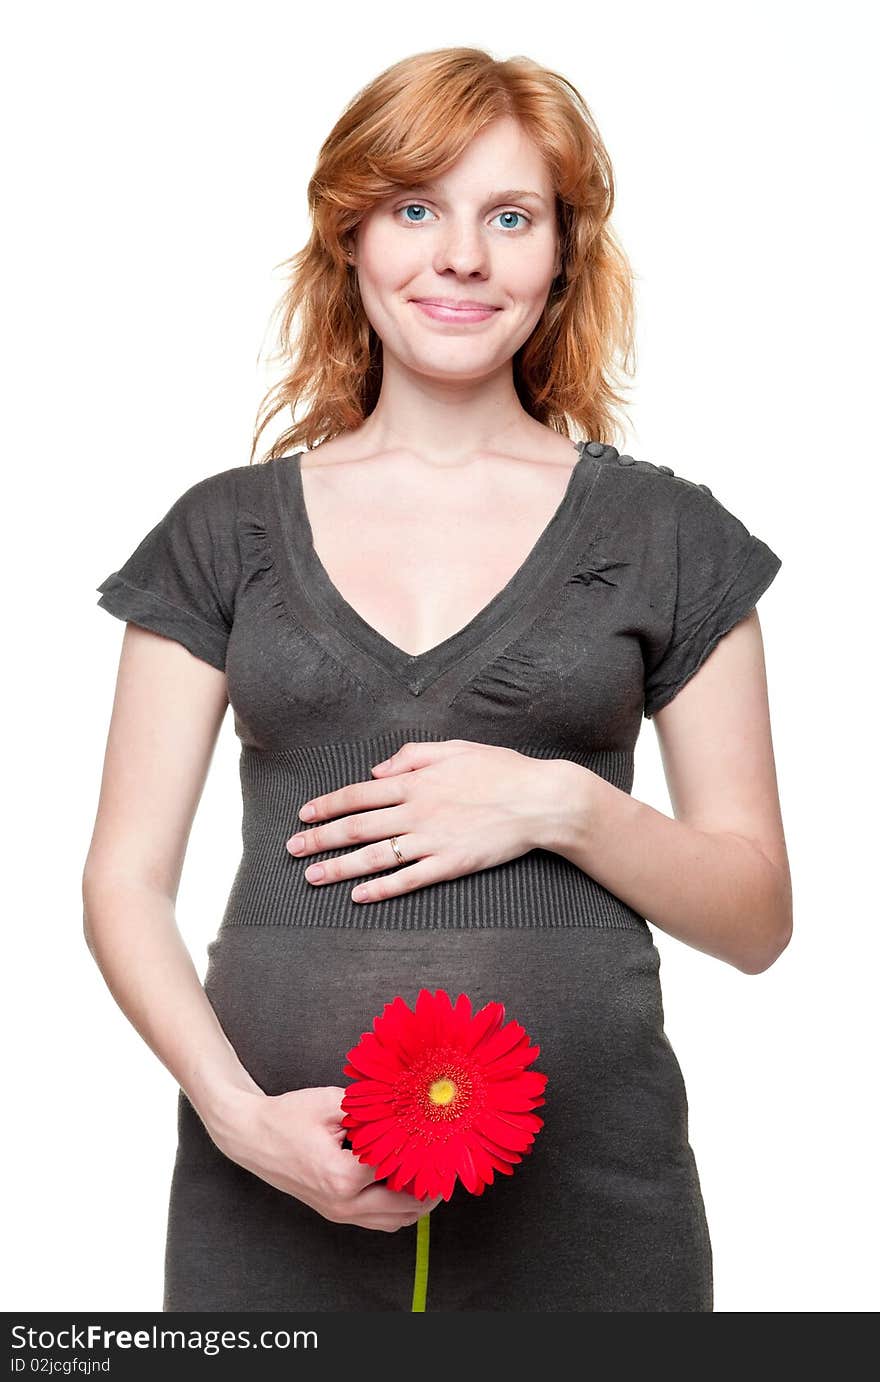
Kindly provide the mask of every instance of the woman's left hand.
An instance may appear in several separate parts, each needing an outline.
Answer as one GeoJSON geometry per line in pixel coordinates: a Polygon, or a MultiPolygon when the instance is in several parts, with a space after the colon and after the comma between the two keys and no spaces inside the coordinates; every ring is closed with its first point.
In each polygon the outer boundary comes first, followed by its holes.
{"type": "Polygon", "coordinates": [[[574,767],[565,760],[534,758],[504,747],[459,740],[407,742],[387,760],[372,767],[373,780],[357,782],[311,800],[300,811],[300,818],[326,822],[297,833],[287,843],[288,850],[297,857],[358,845],[348,853],[308,867],[305,878],[321,886],[397,867],[397,872],[358,886],[351,894],[354,901],[377,901],[497,865],[540,847],[551,848],[565,814],[562,770],[574,767]],[[394,835],[406,864],[400,867],[389,840],[394,835]],[[311,818],[304,814],[309,805],[315,809],[311,818]]]}

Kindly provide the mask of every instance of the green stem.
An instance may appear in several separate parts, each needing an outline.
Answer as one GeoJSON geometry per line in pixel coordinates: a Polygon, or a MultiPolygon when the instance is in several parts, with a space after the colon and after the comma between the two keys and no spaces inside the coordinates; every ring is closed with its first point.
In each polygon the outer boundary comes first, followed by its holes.
{"type": "Polygon", "coordinates": [[[430,1212],[418,1218],[417,1225],[416,1263],[413,1295],[412,1312],[425,1312],[426,1306],[430,1229],[430,1212]]]}

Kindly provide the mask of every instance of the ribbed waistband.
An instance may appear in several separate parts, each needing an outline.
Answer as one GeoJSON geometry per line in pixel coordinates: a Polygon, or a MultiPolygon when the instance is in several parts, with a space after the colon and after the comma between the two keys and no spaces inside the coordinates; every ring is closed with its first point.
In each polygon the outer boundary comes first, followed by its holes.
{"type": "MultiPolygon", "coordinates": [[[[393,753],[403,741],[399,732],[360,740],[267,753],[244,745],[239,759],[243,802],[242,855],[220,927],[245,926],[349,927],[403,930],[480,928],[591,927],[646,931],[645,919],[586,873],[555,852],[536,849],[503,864],[375,902],[357,903],[350,898],[357,878],[314,886],[303,877],[308,864],[350,853],[355,845],[302,857],[291,856],[285,843],[299,826],[298,811],[304,801],[356,781],[371,780],[370,766],[393,753]]],[[[518,751],[540,758],[564,758],[588,768],[626,792],[632,790],[633,754],[620,751],[576,752],[539,745],[515,745],[518,751]]],[[[406,739],[426,741],[441,737],[427,732],[407,731],[406,739]]],[[[368,875],[374,879],[397,871],[393,868],[368,875]]]]}

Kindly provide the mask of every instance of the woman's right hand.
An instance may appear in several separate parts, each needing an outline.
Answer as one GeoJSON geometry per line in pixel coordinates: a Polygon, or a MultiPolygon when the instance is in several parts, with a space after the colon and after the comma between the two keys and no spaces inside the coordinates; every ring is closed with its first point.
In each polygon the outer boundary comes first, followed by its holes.
{"type": "Polygon", "coordinates": [[[303,1088],[274,1096],[262,1093],[243,1096],[239,1116],[227,1121],[222,1132],[208,1131],[221,1153],[276,1188],[301,1200],[328,1220],[391,1233],[412,1224],[441,1203],[442,1195],[421,1201],[407,1191],[394,1191],[375,1179],[374,1168],[360,1162],[354,1152],[341,1146],[346,1134],[341,1103],[345,1088],[332,1086],[303,1088]]]}

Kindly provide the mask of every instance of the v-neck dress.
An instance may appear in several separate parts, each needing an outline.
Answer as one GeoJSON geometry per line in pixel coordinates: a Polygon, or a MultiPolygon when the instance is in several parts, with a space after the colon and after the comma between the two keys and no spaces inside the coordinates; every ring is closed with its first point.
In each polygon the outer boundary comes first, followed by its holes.
{"type": "MultiPolygon", "coordinates": [[[[639,728],[678,693],[729,629],[750,611],[781,567],[780,558],[702,485],[598,442],[580,442],[564,496],[524,561],[500,591],[459,631],[420,656],[406,653],[375,630],[336,589],[314,548],[297,454],[221,471],[191,485],[98,590],[108,612],[179,642],[225,674],[241,751],[242,851],[216,935],[209,946],[204,989],[239,1059],[267,1095],[315,1085],[345,1087],[344,1056],[397,993],[413,1005],[420,987],[469,994],[475,1008],[497,999],[541,1047],[536,1067],[548,1076],[543,1128],[523,1161],[476,1197],[461,1186],[432,1212],[428,1311],[712,1311],[712,1248],[688,1122],[683,1074],[664,1029],[658,950],[647,918],[557,852],[536,848],[508,862],[372,904],[352,901],[356,879],[314,886],[303,877],[307,865],[351,849],[297,858],[285,848],[305,800],[371,777],[371,766],[407,743],[459,738],[503,746],[539,759],[566,759],[630,793],[639,728]]],[[[221,1154],[182,1090],[167,1225],[163,1308],[167,1311],[411,1310],[416,1226],[389,1233],[334,1223],[221,1154]]]]}

